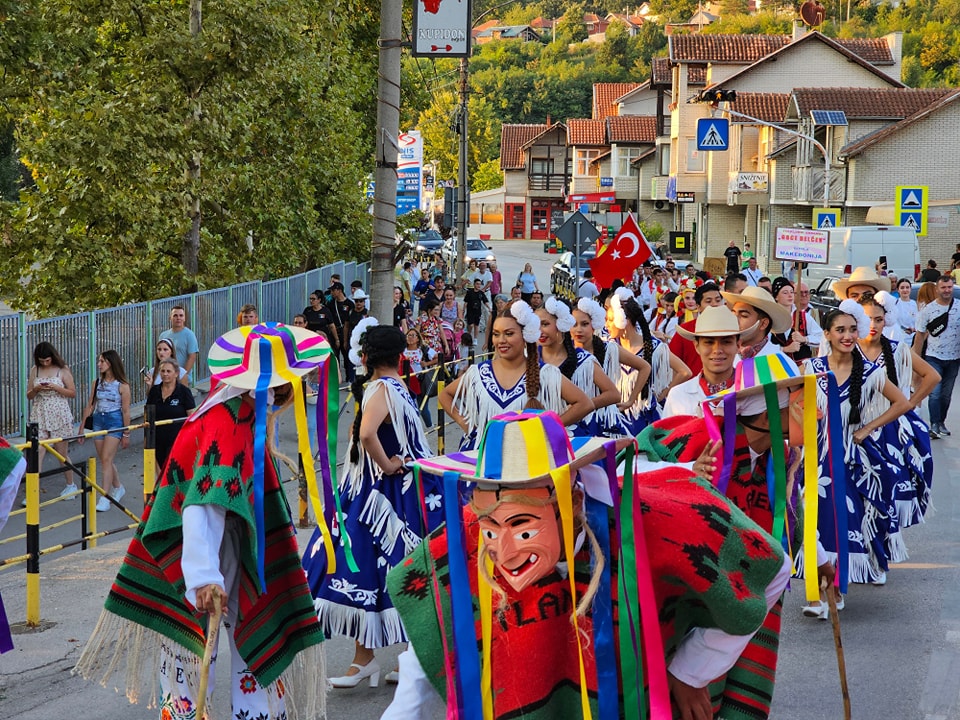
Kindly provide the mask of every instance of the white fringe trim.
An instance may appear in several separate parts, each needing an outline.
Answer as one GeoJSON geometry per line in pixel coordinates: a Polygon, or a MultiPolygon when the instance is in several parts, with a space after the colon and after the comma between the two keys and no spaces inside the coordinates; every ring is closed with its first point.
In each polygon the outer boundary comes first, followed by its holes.
{"type": "Polygon", "coordinates": [[[885,544],[888,554],[888,560],[893,563],[897,563],[904,562],[909,559],[909,554],[901,532],[898,532],[887,535],[885,540],[885,544]]]}
{"type": "Polygon", "coordinates": [[[904,395],[909,399],[912,393],[913,365],[913,356],[909,344],[904,341],[900,341],[896,346],[893,353],[899,388],[904,395]]]}
{"type": "MultiPolygon", "coordinates": [[[[144,697],[148,708],[157,708],[162,646],[179,657],[186,670],[187,685],[193,697],[198,698],[201,658],[157,632],[104,610],[71,673],[106,687],[112,683],[115,689],[123,692],[131,704],[138,704],[144,697]],[[112,678],[122,670],[123,674],[122,685],[112,678]]],[[[270,699],[270,718],[279,718],[285,710],[288,720],[311,720],[326,716],[326,660],[322,643],[299,652],[277,680],[265,689],[270,699]],[[277,685],[281,681],[286,688],[282,703],[277,702],[279,694],[277,685]]],[[[207,720],[214,720],[218,717],[232,718],[229,707],[223,712],[210,705],[207,712],[207,720]]],[[[211,681],[209,693],[214,689],[211,681]]]]}
{"type": "Polygon", "coordinates": [[[404,555],[410,554],[420,543],[422,539],[408,527],[406,523],[397,516],[395,508],[383,494],[375,490],[371,490],[359,517],[359,521],[367,526],[385,554],[392,554],[398,539],[402,539],[404,547],[404,555]]]}
{"type": "Polygon", "coordinates": [[[380,648],[407,641],[407,636],[398,612],[395,608],[388,608],[381,611],[367,611],[359,608],[337,604],[326,599],[318,598],[314,604],[322,628],[326,635],[350,637],[370,649],[380,648]]]}
{"type": "Polygon", "coordinates": [[[655,340],[655,347],[652,354],[652,375],[651,386],[652,394],[658,396],[669,387],[673,379],[673,373],[670,364],[671,353],[667,344],[661,342],[657,344],[655,340]]]}

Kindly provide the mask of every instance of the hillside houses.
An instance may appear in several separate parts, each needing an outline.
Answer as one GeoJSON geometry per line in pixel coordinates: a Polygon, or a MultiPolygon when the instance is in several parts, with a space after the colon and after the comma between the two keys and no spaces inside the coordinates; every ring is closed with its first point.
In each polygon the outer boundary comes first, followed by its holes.
{"type": "Polygon", "coordinates": [[[614,208],[635,210],[642,219],[659,222],[665,229],[693,231],[695,258],[720,255],[729,240],[752,242],[761,262],[773,271],[776,267],[774,241],[776,228],[811,224],[813,207],[822,206],[825,176],[829,187],[828,204],[841,209],[844,223],[892,222],[892,206],[896,185],[930,186],[931,221],[928,238],[920,240],[924,257],[949,256],[957,237],[960,176],[951,160],[960,153],[952,139],[960,128],[960,90],[906,88],[900,80],[902,41],[899,32],[884,38],[835,40],[813,31],[792,36],[671,35],[667,57],[654,59],[651,77],[643,82],[595,85],[592,118],[572,118],[546,126],[503,126],[501,162],[508,198],[511,237],[541,237],[559,210],[586,202],[598,214],[614,208]],[[711,152],[697,150],[697,120],[711,117],[730,117],[729,149],[711,152]],[[703,89],[737,91],[737,100],[717,107],[695,100],[703,89]],[[814,125],[813,110],[843,111],[846,125],[814,125]],[[763,125],[771,122],[816,139],[829,153],[828,161],[811,141],[763,125]]]}

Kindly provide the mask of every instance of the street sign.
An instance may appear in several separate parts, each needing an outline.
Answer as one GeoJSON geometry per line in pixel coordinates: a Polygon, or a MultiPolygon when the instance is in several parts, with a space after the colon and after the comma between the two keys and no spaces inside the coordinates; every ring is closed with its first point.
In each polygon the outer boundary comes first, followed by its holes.
{"type": "Polygon", "coordinates": [[[613,177],[599,177],[599,187],[614,187],[614,181],[613,177]]]}
{"type": "Polygon", "coordinates": [[[928,186],[897,186],[895,199],[896,221],[897,225],[914,229],[918,236],[927,236],[928,196],[928,186]]]}
{"type": "Polygon", "coordinates": [[[578,239],[583,247],[586,243],[594,243],[600,236],[600,232],[588,218],[584,216],[581,212],[577,211],[572,214],[555,232],[556,237],[560,240],[565,250],[575,250],[578,239]]]}
{"type": "Polygon", "coordinates": [[[695,192],[691,191],[677,191],[675,194],[675,202],[678,204],[689,204],[695,202],[695,192]]]}
{"type": "Polygon", "coordinates": [[[812,214],[812,228],[819,230],[837,227],[841,224],[841,210],[830,208],[814,208],[812,214]]]}
{"type": "Polygon", "coordinates": [[[704,151],[724,151],[728,149],[729,141],[729,121],[724,118],[699,118],[697,124],[697,149],[704,151]]]}

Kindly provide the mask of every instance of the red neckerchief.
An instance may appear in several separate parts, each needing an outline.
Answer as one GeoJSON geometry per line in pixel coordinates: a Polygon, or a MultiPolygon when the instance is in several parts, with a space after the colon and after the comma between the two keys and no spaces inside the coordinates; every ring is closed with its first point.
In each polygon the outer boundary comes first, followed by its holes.
{"type": "Polygon", "coordinates": [[[732,387],[734,382],[735,373],[731,373],[731,376],[727,380],[715,385],[707,382],[702,373],[699,375],[700,387],[707,397],[710,397],[724,390],[732,387]]]}
{"type": "Polygon", "coordinates": [[[744,359],[755,357],[763,348],[768,343],[768,338],[766,335],[763,340],[758,344],[746,347],[740,349],[741,358],[744,359]]]}

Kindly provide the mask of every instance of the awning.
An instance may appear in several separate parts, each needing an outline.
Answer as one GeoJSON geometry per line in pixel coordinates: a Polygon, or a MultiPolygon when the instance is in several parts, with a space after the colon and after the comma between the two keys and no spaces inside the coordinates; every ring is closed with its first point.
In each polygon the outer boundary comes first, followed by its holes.
{"type": "Polygon", "coordinates": [[[896,221],[894,204],[888,205],[876,205],[869,207],[866,215],[865,222],[869,223],[873,223],[881,225],[895,225],[896,221]]]}

